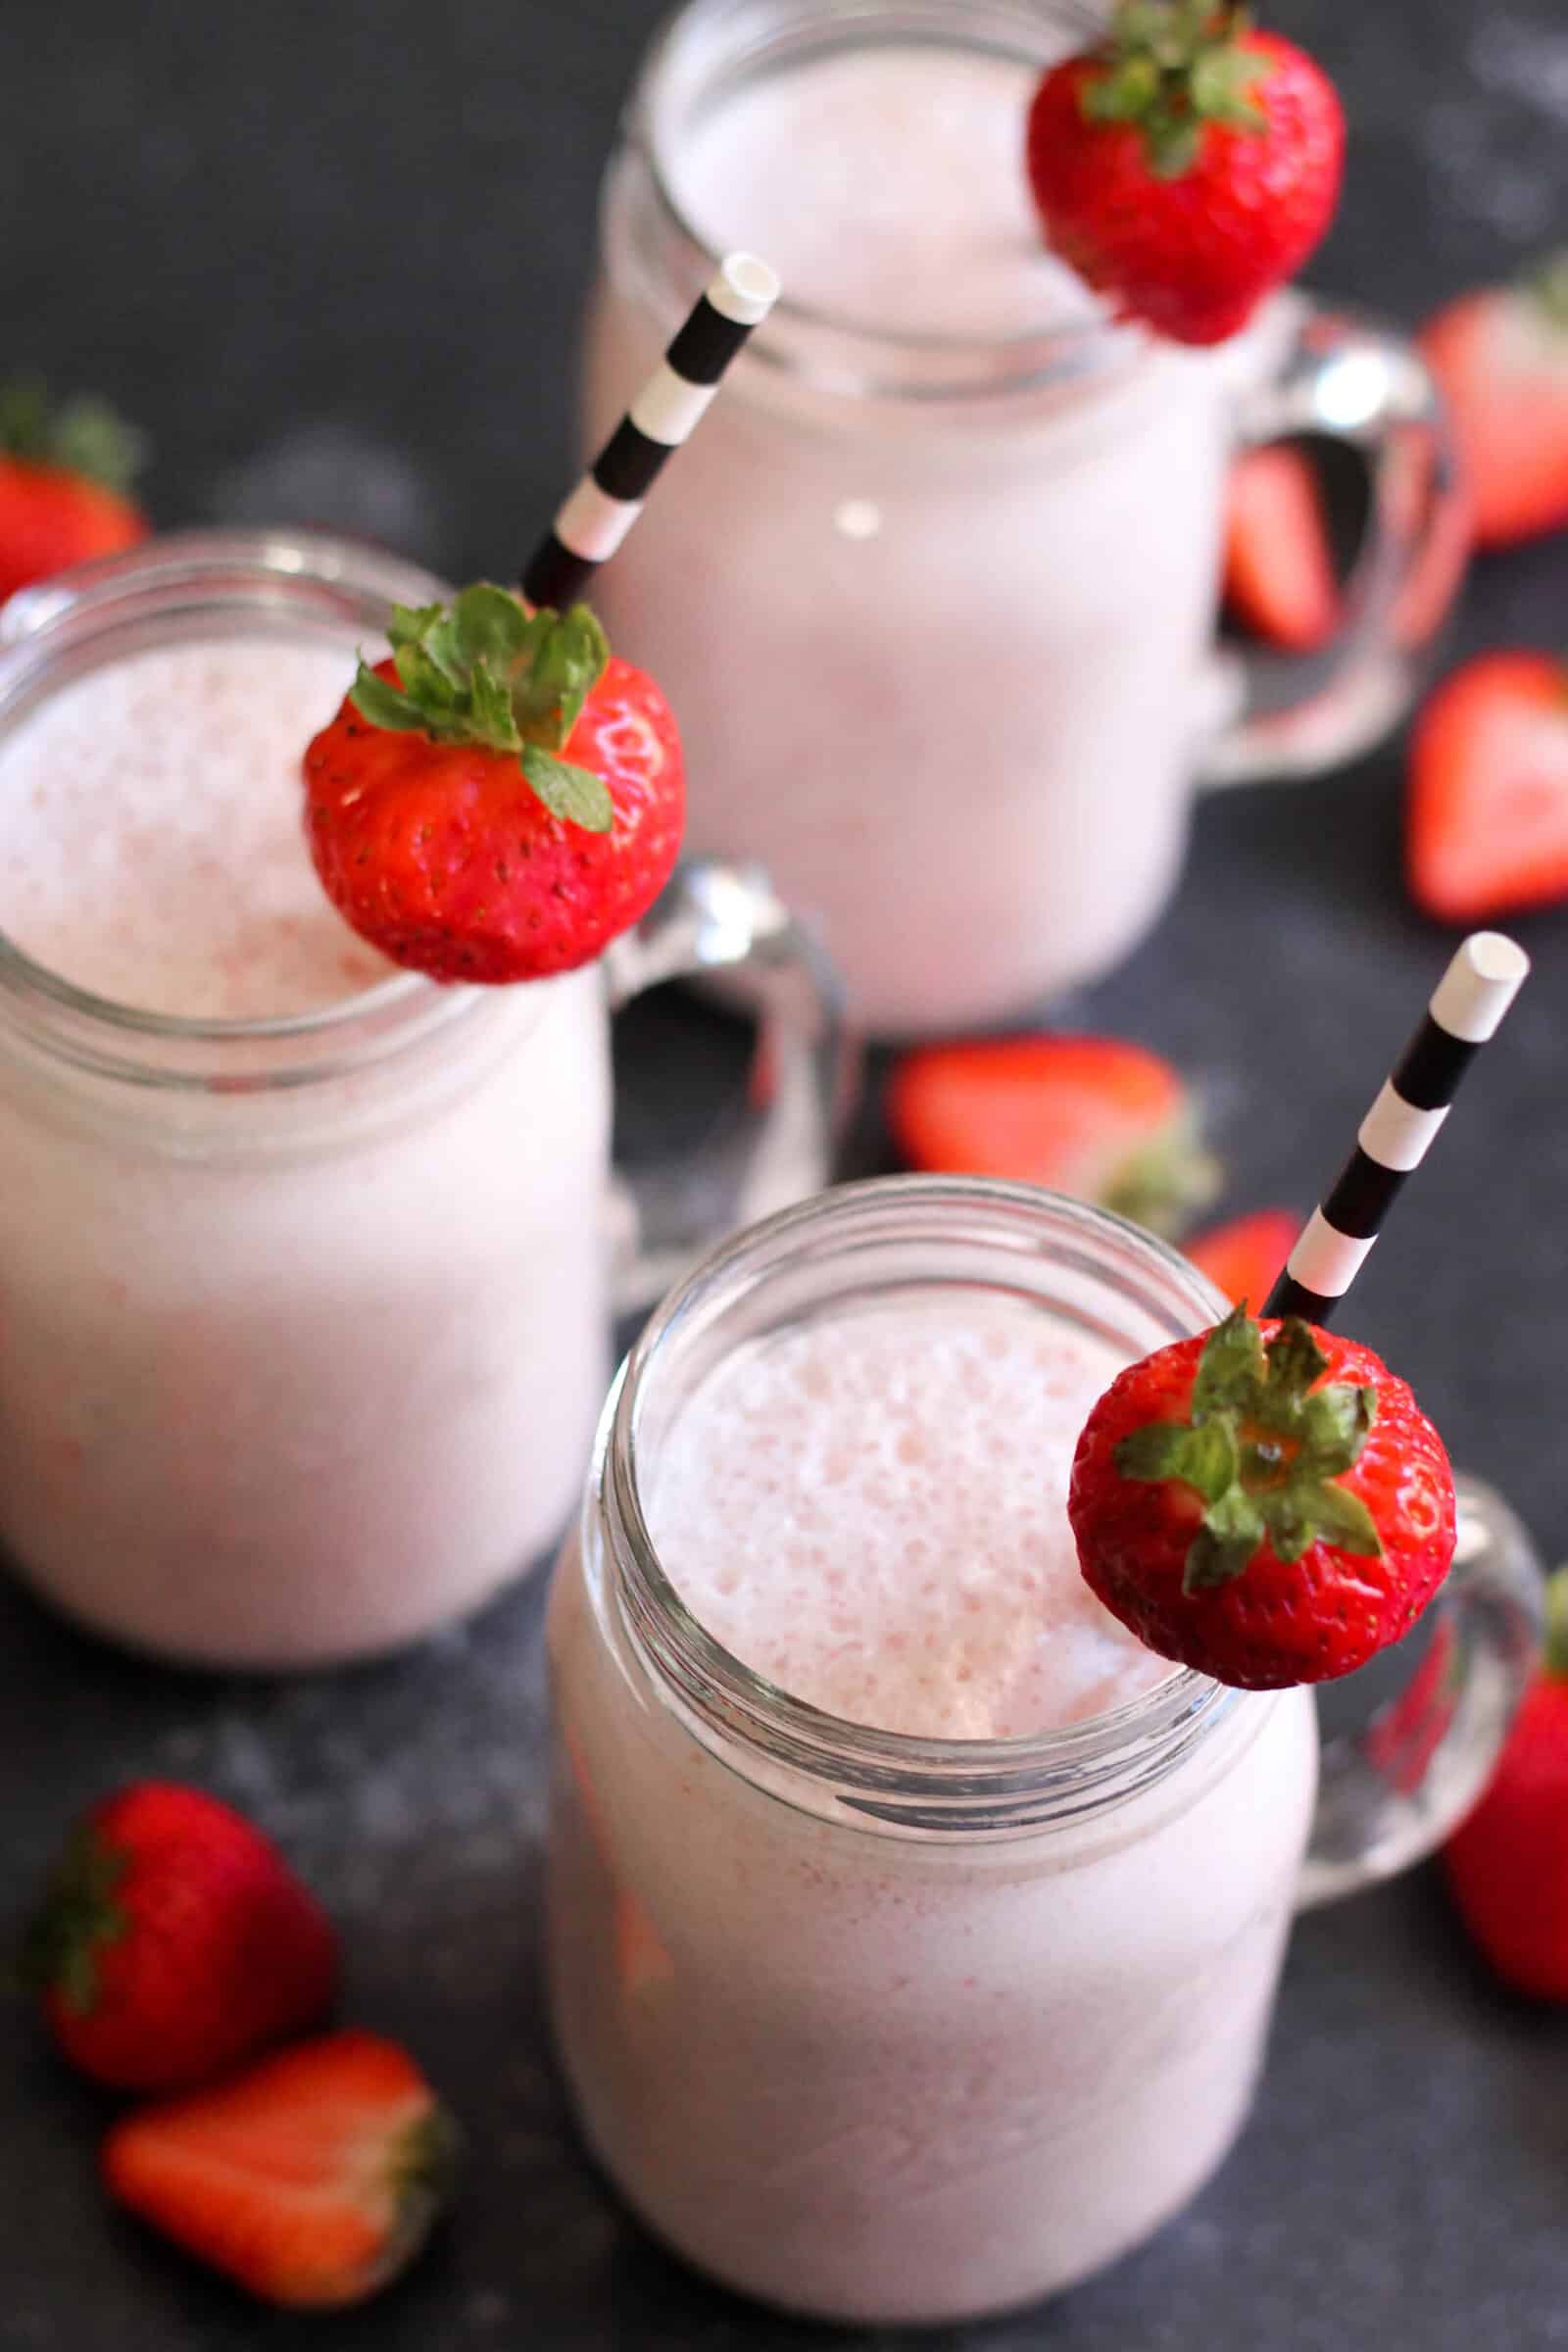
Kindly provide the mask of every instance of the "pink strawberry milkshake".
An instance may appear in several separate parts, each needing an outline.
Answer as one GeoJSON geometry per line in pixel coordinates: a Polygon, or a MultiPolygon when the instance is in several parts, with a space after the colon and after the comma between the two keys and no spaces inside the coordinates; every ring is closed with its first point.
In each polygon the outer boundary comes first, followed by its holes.
{"type": "Polygon", "coordinates": [[[662,289],[677,219],[704,249],[746,244],[775,262],[787,299],[683,466],[681,497],[654,501],[604,586],[610,622],[678,696],[688,741],[692,838],[701,848],[762,857],[791,903],[818,920],[860,1017],[883,1033],[973,1023],[1105,971],[1148,930],[1173,887],[1186,837],[1192,766],[1206,725],[1233,356],[1193,354],[1107,329],[1088,290],[1043,251],[1021,162],[1026,105],[1041,65],[1072,44],[1047,11],[883,8],[845,24],[787,0],[766,21],[785,26],[764,70],[739,71],[731,55],[757,15],[706,5],[687,12],[650,68],[641,131],[612,168],[604,205],[607,271],[588,333],[586,438],[597,442],[655,355],[673,298],[662,289]]]}
{"type": "Polygon", "coordinates": [[[1023,165],[1027,105],[1042,70],[1095,38],[1105,13],[1069,0],[688,0],[649,50],[603,190],[600,277],[585,339],[584,442],[597,448],[721,251],[748,246],[777,266],[785,295],[729,377],[721,408],[683,460],[679,497],[655,496],[603,587],[616,640],[655,668],[683,716],[694,847],[764,859],[787,902],[819,924],[860,1021],[883,1034],[980,1025],[1106,972],[1147,934],[1174,889],[1197,777],[1317,772],[1374,742],[1413,693],[1419,673],[1398,588],[1423,568],[1419,493],[1448,470],[1436,390],[1407,339],[1283,295],[1225,347],[1197,352],[1118,324],[1044,247],[1023,165]],[[1383,479],[1348,635],[1328,664],[1255,664],[1215,648],[1225,481],[1238,444],[1303,429],[1347,440],[1383,479]]]}
{"type": "Polygon", "coordinates": [[[550,1915],[555,2011],[565,2071],[590,2145],[641,2215],[679,2251],[731,2285],[816,2316],[879,2324],[955,2321],[1062,2288],[1132,2245],[1184,2204],[1220,2162],[1249,2109],[1316,1788],[1316,1715],[1307,1692],[1246,1696],[1172,1671],[1104,1613],[1080,1578],[1063,1502],[1073,1446],[1090,1405],[1126,1360],[1210,1314],[1200,1283],[1129,1228],[1044,1196],[934,1186],[857,1187],[760,1230],[680,1294],[641,1346],[607,1421],[583,1526],[559,1568],[549,1627],[559,1731],[550,1915]]]}
{"type": "Polygon", "coordinates": [[[479,1603],[556,1539],[578,1483],[609,1363],[605,1211],[610,1098],[602,976],[596,968],[510,991],[445,990],[392,969],[346,929],[316,883],[302,833],[301,754],[340,700],[392,594],[414,604],[441,592],[420,574],[359,550],[272,574],[251,548],[218,584],[155,548],[102,613],[66,614],[42,667],[30,637],[0,653],[0,1549],[41,1593],[91,1627],[177,1659],[253,1667],[295,1667],[386,1650],[479,1603]]]}

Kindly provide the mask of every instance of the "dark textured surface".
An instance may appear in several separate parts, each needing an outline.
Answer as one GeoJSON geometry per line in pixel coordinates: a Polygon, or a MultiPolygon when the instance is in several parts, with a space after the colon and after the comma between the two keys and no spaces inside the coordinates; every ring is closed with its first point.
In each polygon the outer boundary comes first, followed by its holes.
{"type": "MultiPolygon", "coordinates": [[[[633,52],[656,12],[641,0],[286,0],[250,12],[12,1],[0,15],[0,278],[9,348],[63,381],[104,386],[158,433],[151,496],[162,520],[290,514],[372,529],[451,572],[514,564],[564,480],[572,315],[591,252],[593,185],[633,52]]],[[[471,1627],[399,1666],[281,1688],[168,1677],[75,1640],[8,1589],[0,1592],[8,1926],[68,1813],[110,1782],[145,1770],[197,1776],[253,1808],[297,1856],[345,1923],[353,2014],[411,2039],[468,2123],[476,2162],[458,2220],[411,2279],[364,2313],[303,2324],[257,2312],[105,2214],[91,2177],[98,2102],[62,2078],[13,2009],[0,2065],[0,2347],[221,2352],[240,2347],[620,2346],[631,2352],[776,2352],[838,2339],[756,2314],[688,2278],[630,2227],[575,2152],[553,2080],[531,1973],[540,1847],[538,1580],[471,1627]]],[[[1566,2027],[1501,1999],[1475,1970],[1429,1874],[1305,1922],[1294,1943],[1265,2087],[1243,2147],[1199,2205],[1137,2258],[1049,2311],[916,2340],[965,2352],[1492,2352],[1568,2343],[1566,2027]]],[[[1113,983],[1070,1010],[1161,1046],[1203,1083],[1234,1173],[1233,1204],[1310,1200],[1397,1044],[1446,944],[1403,906],[1397,882],[1397,756],[1325,785],[1231,794],[1202,811],[1186,889],[1160,933],[1113,983]]],[[[1508,1489],[1549,1551],[1560,1545],[1560,1303],[1568,1288],[1568,1114],[1560,1080],[1564,917],[1522,925],[1540,973],[1358,1292],[1358,1328],[1397,1353],[1466,1461],[1508,1489]]],[[[1404,317],[1544,239],[1568,219],[1568,36],[1559,0],[1280,0],[1274,21],[1313,39],[1346,86],[1355,129],[1348,199],[1317,281],[1404,317]]],[[[1562,543],[1483,566],[1461,624],[1466,643],[1562,640],[1562,543]]],[[[672,1096],[689,1094],[707,1032],[668,1013],[646,1027],[672,1096]]]]}

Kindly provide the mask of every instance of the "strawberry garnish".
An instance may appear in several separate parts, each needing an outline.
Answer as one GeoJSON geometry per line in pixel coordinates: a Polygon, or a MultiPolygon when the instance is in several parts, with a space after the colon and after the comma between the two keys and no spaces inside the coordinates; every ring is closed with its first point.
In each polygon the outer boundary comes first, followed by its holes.
{"type": "Polygon", "coordinates": [[[929,1172],[978,1175],[1038,1185],[1102,1204],[1162,1232],[1177,1229],[1187,1214],[1214,1196],[1218,1170],[1200,1145],[1197,1109],[1183,1079],[1160,1056],[1135,1044],[1104,1038],[1022,1034],[920,1049],[904,1055],[890,1079],[885,1107],[894,1137],[907,1164],[929,1172]]]}
{"type": "Polygon", "coordinates": [[[1289,41],[1252,29],[1244,10],[1210,0],[1121,0],[1105,41],[1048,72],[1036,92],[1029,117],[1027,157],[1030,179],[1047,243],[1126,316],[1140,318],[1179,342],[1210,345],[1240,330],[1262,298],[1294,272],[1316,247],[1334,215],[1343,170],[1345,121],[1335,90],[1314,63],[1289,41]]]}
{"type": "Polygon", "coordinates": [[[1446,1575],[1456,1541],[1452,1476],[1441,1439],[1405,1385],[1367,1348],[1293,1318],[1257,1324],[1240,1307],[1212,1332],[1162,1348],[1124,1371],[1092,1410],[1075,1454],[1067,1505],[1084,1576],[1102,1603],[1152,1649],[1231,1686],[1273,1689],[1344,1676],[1412,1626],[1446,1575]]]}
{"type": "Polygon", "coordinates": [[[1217,1226],[1184,1244],[1185,1253],[1235,1305],[1248,1304],[1257,1311],[1267,1298],[1300,1231],[1302,1219],[1292,1211],[1272,1208],[1260,1210],[1217,1226]]]}
{"type": "Polygon", "coordinates": [[[1566,252],[1518,284],[1474,290],[1446,307],[1423,328],[1419,346],[1442,386],[1468,477],[1476,539],[1487,548],[1514,543],[1568,523],[1568,257],[1566,252]]]}
{"type": "Polygon", "coordinates": [[[141,459],[141,439],[101,401],[80,395],[52,411],[41,383],[26,377],[0,387],[0,602],[22,587],[76,564],[116,552],[145,537],[148,525],[142,512],[125,493],[141,459]]]}
{"type": "Polygon", "coordinates": [[[1341,601],[1314,472],[1301,452],[1282,444],[1247,452],[1233,466],[1228,490],[1224,595],[1230,611],[1252,634],[1286,650],[1305,653],[1321,646],[1332,636],[1341,619],[1341,601]]]}
{"type": "Polygon", "coordinates": [[[1411,741],[1406,834],[1406,863],[1410,890],[1421,906],[1441,919],[1458,922],[1568,897],[1568,667],[1548,654],[1506,651],[1480,657],[1457,671],[1430,698],[1411,741]]]}
{"type": "Polygon", "coordinates": [[[162,2089],[204,2081],[269,2043],[317,2023],[331,2004],[337,1976],[336,1937],[324,1914],[268,1838],[230,1807],[193,1788],[151,1782],[132,1785],[94,1807],[74,1833],[55,1868],[26,1940],[25,1969],[59,2047],[84,2072],[119,2088],[162,2089]]]}
{"type": "Polygon", "coordinates": [[[417,2251],[452,2193],[457,2142],[451,2120],[412,2059],[395,2044],[361,2031],[344,2031],[276,2054],[220,2086],[141,2109],[110,2132],[102,2152],[102,2175],[111,2193],[167,2236],[267,2301],[294,2307],[324,2308],[356,2302],[395,2277],[417,2251]]]}
{"type": "Polygon", "coordinates": [[[1512,1726],[1494,1776],[1480,1801],[1446,1844],[1444,1864],[1449,1887],[1471,1934],[1497,1974],[1517,1990],[1541,1999],[1568,2003],[1568,1571],[1559,1570],[1549,1582],[1546,1654],[1512,1726]]]}
{"type": "Polygon", "coordinates": [[[684,771],[674,720],[652,679],[612,654],[589,609],[531,612],[510,592],[483,582],[461,593],[451,608],[398,609],[390,625],[391,660],[361,668],[349,698],[305,755],[309,838],[318,876],[349,924],[390,958],[442,980],[501,983],[543,977],[589,962],[647,910],[675,864],[684,817],[684,771]]]}

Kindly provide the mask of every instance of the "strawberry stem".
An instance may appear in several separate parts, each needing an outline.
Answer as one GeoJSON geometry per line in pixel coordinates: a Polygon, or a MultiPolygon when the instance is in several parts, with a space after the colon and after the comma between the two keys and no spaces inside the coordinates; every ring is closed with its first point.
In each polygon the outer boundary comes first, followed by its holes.
{"type": "Polygon", "coordinates": [[[1525,281],[1526,290],[1553,327],[1568,332],[1568,249],[1561,249],[1530,271],[1525,281]]]}
{"type": "Polygon", "coordinates": [[[1544,1670],[1548,1677],[1568,1679],[1568,1565],[1554,1571],[1546,1582],[1544,1650],[1544,1670]]]}
{"type": "Polygon", "coordinates": [[[41,1903],[24,1936],[21,1970],[24,1986],[32,1992],[57,1991],[70,2009],[79,2016],[88,2015],[97,2000],[97,1947],[119,1940],[127,1923],[113,1896],[126,1867],[126,1857],[109,1846],[89,1828],[81,1828],[72,1837],[49,1878],[41,1903]]]}
{"type": "Polygon", "coordinates": [[[1156,178],[1182,178],[1199,159],[1207,124],[1218,123],[1254,134],[1266,128],[1266,116],[1250,92],[1265,71],[1265,61],[1245,46],[1250,19],[1245,7],[1214,4],[1214,0],[1120,0],[1105,45],[1096,54],[1101,71],[1085,79],[1080,94],[1080,108],[1087,122],[1137,126],[1142,130],[1150,167],[1156,178]]]}
{"type": "Polygon", "coordinates": [[[1266,1542],[1281,1564],[1292,1565],[1319,1539],[1361,1558],[1382,1556],[1383,1544],[1367,1504],[1339,1482],[1363,1450],[1378,1406],[1374,1389],[1344,1384],[1317,1385],[1329,1365],[1310,1324],[1288,1316],[1265,1347],[1260,1326],[1240,1306],[1208,1335],[1195,1378],[1188,1423],[1159,1420],[1129,1433],[1115,1447],[1115,1467],[1127,1479],[1155,1483],[1174,1479],[1192,1488],[1206,1507],[1187,1555],[1183,1590],[1189,1593],[1230,1582],[1243,1573],[1266,1542]]]}
{"type": "Polygon", "coordinates": [[[610,792],[598,774],[559,758],[611,657],[604,630],[588,607],[580,604],[564,615],[544,608],[531,613],[516,596],[489,582],[465,588],[450,607],[395,608],[387,631],[399,683],[394,684],[362,662],[349,700],[369,724],[390,731],[422,733],[432,742],[514,754],[525,781],[553,815],[594,833],[610,832],[614,816],[610,792]]]}
{"type": "Polygon", "coordinates": [[[104,402],[90,395],[75,395],[54,408],[42,377],[23,374],[0,383],[0,452],[26,463],[60,466],[117,492],[125,492],[145,459],[145,439],[104,402]]]}

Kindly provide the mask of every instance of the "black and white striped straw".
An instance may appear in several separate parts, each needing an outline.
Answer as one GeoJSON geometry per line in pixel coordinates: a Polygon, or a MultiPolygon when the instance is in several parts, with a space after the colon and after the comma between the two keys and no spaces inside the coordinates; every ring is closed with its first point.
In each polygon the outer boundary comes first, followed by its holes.
{"type": "Polygon", "coordinates": [[[1268,1316],[1297,1315],[1321,1326],[1328,1322],[1370,1251],[1395,1200],[1408,1175],[1420,1164],[1443,1123],[1476,1051],[1494,1034],[1530,969],[1529,957],[1512,940],[1494,932],[1477,932],[1461,944],[1433,996],[1423,1020],[1362,1123],[1355,1147],[1331,1190],[1307,1222],[1261,1311],[1268,1316]]]}
{"type": "Polygon", "coordinates": [[[590,467],[560,508],[552,527],[522,571],[521,587],[530,605],[563,610],[580,598],[596,570],[620,547],[664,463],[688,438],[713,398],[724,372],[779,296],[779,279],[768,264],[750,254],[734,253],[725,258],[669,345],[663,359],[590,467]]]}

